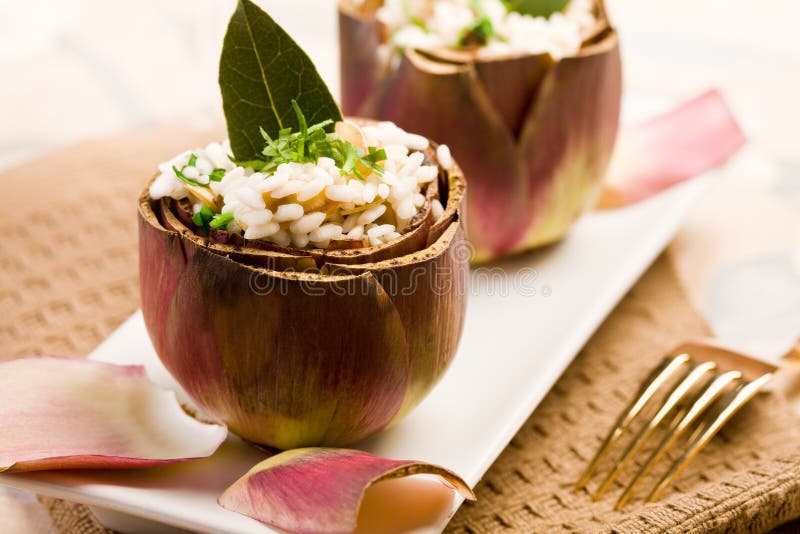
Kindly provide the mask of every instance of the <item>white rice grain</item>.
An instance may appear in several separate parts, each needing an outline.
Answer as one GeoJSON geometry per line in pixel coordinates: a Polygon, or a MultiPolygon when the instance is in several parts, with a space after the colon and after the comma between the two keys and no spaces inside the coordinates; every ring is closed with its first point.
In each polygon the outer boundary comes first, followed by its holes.
{"type": "Polygon", "coordinates": [[[188,178],[195,180],[199,177],[199,172],[197,168],[192,166],[188,166],[183,169],[182,173],[188,178]]]}
{"type": "Polygon", "coordinates": [[[409,152],[409,148],[402,144],[397,145],[390,145],[383,148],[387,156],[387,159],[392,160],[399,159],[408,156],[409,152]]]}
{"type": "Polygon", "coordinates": [[[196,167],[200,175],[207,177],[213,170],[214,168],[210,161],[204,157],[198,157],[195,167],[196,167]]]}
{"type": "Polygon", "coordinates": [[[348,187],[352,194],[353,201],[358,204],[363,202],[363,193],[365,185],[361,180],[351,179],[348,182],[348,187]]]}
{"type": "Polygon", "coordinates": [[[368,204],[374,201],[377,194],[378,185],[373,182],[368,182],[364,187],[362,194],[362,199],[364,203],[368,204]]]}
{"type": "Polygon", "coordinates": [[[265,225],[273,219],[273,213],[267,209],[262,210],[255,210],[244,213],[239,217],[239,220],[248,227],[252,227],[265,225]]]}
{"type": "Polygon", "coordinates": [[[193,152],[192,150],[187,150],[174,157],[170,160],[170,166],[178,167],[179,169],[187,165],[190,157],[193,152]]]}
{"type": "Polygon", "coordinates": [[[284,230],[280,230],[267,238],[271,241],[281,246],[285,247],[290,245],[292,240],[290,234],[284,230]]]}
{"type": "Polygon", "coordinates": [[[297,200],[301,202],[305,202],[318,195],[326,186],[325,180],[316,178],[318,179],[314,179],[306,185],[303,188],[297,195],[297,200]]]}
{"type": "Polygon", "coordinates": [[[390,224],[382,224],[371,228],[367,231],[367,235],[371,238],[375,238],[376,239],[395,231],[395,226],[390,224]]]}
{"type": "Polygon", "coordinates": [[[422,164],[424,160],[424,154],[421,152],[414,152],[408,157],[406,162],[399,172],[400,176],[406,176],[410,175],[414,173],[419,169],[422,164]]]}
{"type": "Polygon", "coordinates": [[[339,170],[336,166],[336,162],[330,158],[322,157],[317,160],[317,167],[326,171],[332,175],[339,175],[339,170]]]}
{"type": "Polygon", "coordinates": [[[283,204],[278,207],[274,215],[272,220],[276,222],[282,222],[295,221],[301,218],[304,214],[304,208],[299,204],[283,204]]]}
{"type": "Polygon", "coordinates": [[[348,215],[345,219],[342,225],[342,233],[348,233],[352,230],[357,226],[360,215],[359,213],[353,213],[355,214],[348,215]]]}
{"type": "Polygon", "coordinates": [[[301,248],[305,248],[309,244],[310,240],[308,234],[292,234],[292,242],[296,247],[301,248]]]}
{"type": "Polygon", "coordinates": [[[443,215],[445,210],[441,203],[439,199],[434,199],[431,204],[432,212],[435,219],[439,219],[443,215]]]}
{"type": "Polygon", "coordinates": [[[308,234],[316,230],[323,222],[325,220],[326,214],[322,212],[312,212],[301,217],[290,225],[290,231],[294,234],[308,234]]]}
{"type": "Polygon", "coordinates": [[[342,227],[334,224],[324,224],[310,233],[309,235],[310,241],[317,242],[327,241],[341,235],[342,227]]]}
{"type": "Polygon", "coordinates": [[[149,194],[153,199],[168,197],[177,199],[184,198],[188,193],[183,183],[171,172],[165,173],[156,178],[151,185],[149,190],[149,194]]]}
{"type": "Polygon", "coordinates": [[[234,179],[244,177],[244,168],[240,167],[236,167],[226,172],[223,178],[222,183],[234,180],[234,179]]]}
{"type": "Polygon", "coordinates": [[[363,237],[364,233],[364,227],[359,225],[360,226],[356,226],[352,229],[346,234],[348,239],[359,239],[363,237]]]}
{"type": "Polygon", "coordinates": [[[288,196],[293,195],[300,192],[304,188],[305,183],[299,180],[291,180],[282,186],[275,189],[271,192],[271,198],[276,199],[284,198],[288,196]]]}
{"type": "Polygon", "coordinates": [[[380,204],[364,210],[358,218],[357,223],[360,225],[366,225],[372,223],[379,218],[386,212],[387,208],[385,204],[380,204]]]}
{"type": "Polygon", "coordinates": [[[260,191],[259,187],[263,184],[266,177],[264,173],[260,172],[254,172],[247,177],[246,184],[252,188],[260,191]]]}
{"type": "Polygon", "coordinates": [[[331,185],[326,188],[326,197],[331,200],[335,202],[351,202],[354,197],[350,189],[345,185],[331,185]]]}
{"type": "Polygon", "coordinates": [[[278,223],[270,222],[262,225],[248,227],[244,235],[244,239],[261,239],[272,236],[280,230],[278,223]]]}
{"type": "Polygon", "coordinates": [[[403,182],[399,182],[392,187],[389,199],[397,202],[401,201],[412,194],[412,188],[403,182]]]}
{"type": "Polygon", "coordinates": [[[221,213],[236,213],[238,208],[239,208],[243,205],[237,201],[230,201],[225,203],[221,210],[221,213]]]}
{"type": "Polygon", "coordinates": [[[205,149],[206,154],[215,168],[231,168],[233,164],[227,156],[221,144],[211,142],[205,149]]]}
{"type": "Polygon", "coordinates": [[[398,205],[396,208],[396,214],[399,219],[404,220],[409,220],[417,213],[417,209],[414,205],[414,198],[411,196],[406,196],[398,205]]]}
{"type": "Polygon", "coordinates": [[[265,193],[270,192],[288,183],[289,179],[288,175],[284,174],[274,174],[274,175],[266,179],[259,188],[260,191],[265,193]]]}
{"type": "Polygon", "coordinates": [[[438,168],[434,166],[423,166],[418,169],[415,174],[418,183],[422,184],[427,183],[432,181],[438,177],[438,168]]]}
{"type": "Polygon", "coordinates": [[[236,195],[239,201],[253,209],[265,209],[265,204],[264,199],[260,193],[248,187],[243,187],[236,190],[236,195]]]}
{"type": "Polygon", "coordinates": [[[406,141],[404,144],[413,150],[424,150],[428,148],[430,143],[428,139],[423,136],[415,134],[407,134],[406,141]]]}
{"type": "Polygon", "coordinates": [[[450,170],[454,167],[454,163],[451,152],[447,144],[442,144],[437,147],[437,157],[439,165],[445,170],[450,170]]]}

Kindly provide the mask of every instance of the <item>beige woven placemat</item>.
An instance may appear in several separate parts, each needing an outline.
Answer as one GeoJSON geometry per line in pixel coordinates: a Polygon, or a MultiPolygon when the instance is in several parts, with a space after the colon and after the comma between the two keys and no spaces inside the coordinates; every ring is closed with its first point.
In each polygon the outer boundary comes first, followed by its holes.
{"type": "MultiPolygon", "coordinates": [[[[508,532],[762,532],[800,516],[800,462],[798,424],[786,402],[777,395],[761,395],[723,432],[689,468],[662,502],[645,506],[635,502],[624,514],[610,511],[613,495],[595,504],[586,493],[571,493],[571,486],[612,421],[647,372],[665,351],[684,339],[708,333],[702,321],[690,307],[666,255],[653,266],[599,330],[477,487],[478,503],[462,506],[447,530],[456,533],[508,532]]],[[[1,359],[41,353],[84,356],[136,309],[138,300],[135,200],[141,186],[157,164],[188,146],[201,146],[222,133],[164,128],[81,145],[49,155],[0,176],[7,193],[8,216],[0,243],[1,359]]],[[[88,534],[104,532],[85,507],[41,497],[58,532],[88,534]]]]}

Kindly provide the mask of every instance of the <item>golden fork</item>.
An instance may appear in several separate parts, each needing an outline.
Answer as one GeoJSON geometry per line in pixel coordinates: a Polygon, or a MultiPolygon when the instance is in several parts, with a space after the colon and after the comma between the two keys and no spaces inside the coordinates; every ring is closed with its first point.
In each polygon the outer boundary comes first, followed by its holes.
{"type": "MultiPolygon", "coordinates": [[[[576,491],[586,487],[615,446],[633,425],[643,419],[642,426],[612,465],[593,495],[595,501],[601,497],[658,429],[664,428],[664,436],[640,469],[635,473],[614,507],[619,510],[630,500],[636,487],[690,428],[695,428],[682,445],[683,450],[645,498],[649,502],[656,501],[670,484],[726,423],[773,378],[780,367],[725,348],[708,341],[687,342],[671,352],[651,373],[643,383],[639,391],[623,411],[575,486],[576,491]],[[659,401],[655,400],[666,388],[670,388],[659,401]]],[[[800,342],[784,359],[789,360],[800,348],[800,342]]]]}

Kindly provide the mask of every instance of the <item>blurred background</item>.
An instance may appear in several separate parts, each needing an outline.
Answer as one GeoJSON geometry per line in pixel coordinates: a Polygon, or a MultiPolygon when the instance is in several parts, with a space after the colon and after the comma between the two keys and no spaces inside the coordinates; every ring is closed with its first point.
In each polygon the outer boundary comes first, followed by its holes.
{"type": "MultiPolygon", "coordinates": [[[[218,57],[227,20],[233,8],[234,0],[25,0],[0,0],[0,168],[69,143],[170,120],[220,120],[220,99],[216,81],[218,57]]],[[[792,164],[800,136],[800,44],[795,33],[800,7],[795,0],[771,0],[756,3],[742,0],[673,0],[669,2],[643,2],[636,0],[607,0],[608,8],[622,38],[626,87],[631,95],[674,100],[713,86],[723,89],[751,134],[770,148],[778,164],[792,164]]],[[[335,0],[259,0],[261,4],[306,47],[333,89],[338,90],[335,0]],[[299,24],[293,12],[309,13],[308,20],[299,24]]]]}

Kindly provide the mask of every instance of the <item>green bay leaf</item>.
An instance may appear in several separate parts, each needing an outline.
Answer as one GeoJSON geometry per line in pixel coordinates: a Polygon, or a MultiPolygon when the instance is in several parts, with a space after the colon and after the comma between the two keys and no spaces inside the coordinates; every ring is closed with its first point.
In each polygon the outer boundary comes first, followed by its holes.
{"type": "Polygon", "coordinates": [[[509,10],[515,11],[524,15],[548,17],[557,12],[563,11],[568,4],[570,0],[504,0],[509,10]]]}
{"type": "Polygon", "coordinates": [[[295,99],[311,125],[329,119],[336,121],[342,120],[341,112],[313,63],[304,51],[270,16],[249,0],[239,0],[236,10],[230,20],[224,41],[219,70],[219,80],[228,132],[234,157],[238,161],[263,159],[264,140],[261,130],[278,139],[280,130],[290,127],[296,132],[300,126],[291,102],[295,99]]]}

